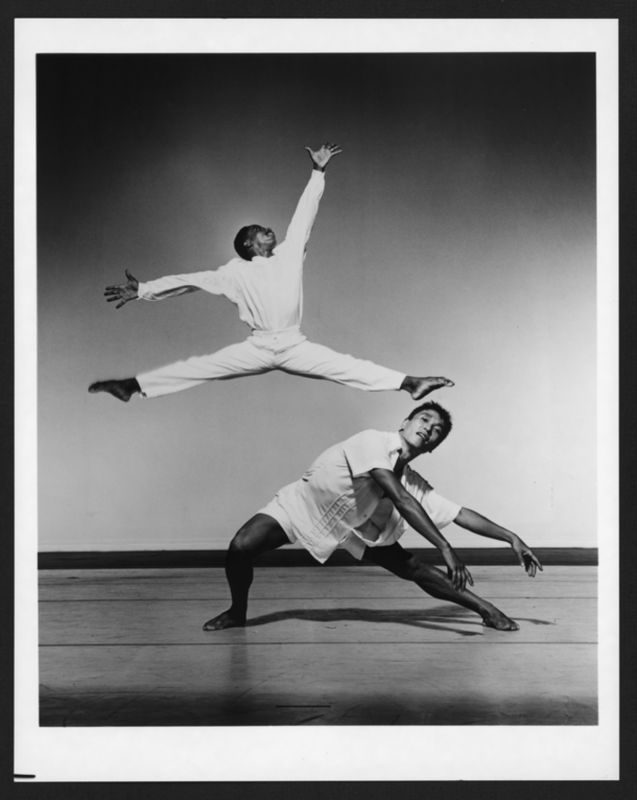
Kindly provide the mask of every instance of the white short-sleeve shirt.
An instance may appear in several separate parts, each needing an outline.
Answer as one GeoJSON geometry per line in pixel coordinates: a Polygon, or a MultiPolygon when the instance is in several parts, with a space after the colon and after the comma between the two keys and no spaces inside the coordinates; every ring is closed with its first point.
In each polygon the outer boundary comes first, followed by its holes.
{"type": "MultiPolygon", "coordinates": [[[[383,491],[369,472],[376,468],[393,470],[403,442],[398,433],[366,430],[326,450],[316,459],[299,480],[282,488],[271,502],[260,510],[277,520],[292,542],[297,540],[322,564],[337,547],[341,546],[360,559],[366,546],[384,546],[396,542],[408,527],[391,501],[383,496],[383,491]]],[[[401,478],[402,484],[421,504],[437,527],[441,528],[453,521],[462,507],[438,495],[420,475],[407,467],[401,478]]]]}

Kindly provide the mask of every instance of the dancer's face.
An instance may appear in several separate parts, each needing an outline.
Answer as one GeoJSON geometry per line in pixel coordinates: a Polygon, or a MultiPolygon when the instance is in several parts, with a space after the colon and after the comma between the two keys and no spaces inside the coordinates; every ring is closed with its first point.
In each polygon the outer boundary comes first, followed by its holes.
{"type": "Polygon", "coordinates": [[[253,256],[270,257],[277,243],[275,235],[271,228],[261,227],[253,234],[251,248],[253,256]]]}
{"type": "Polygon", "coordinates": [[[444,438],[444,423],[439,413],[433,409],[425,409],[412,417],[404,421],[401,427],[400,432],[406,443],[413,449],[424,453],[434,449],[444,438]]]}

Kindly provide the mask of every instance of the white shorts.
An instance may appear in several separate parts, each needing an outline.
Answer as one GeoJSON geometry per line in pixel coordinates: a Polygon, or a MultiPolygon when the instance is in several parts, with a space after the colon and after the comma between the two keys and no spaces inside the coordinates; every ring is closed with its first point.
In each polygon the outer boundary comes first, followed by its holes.
{"type": "MultiPolygon", "coordinates": [[[[291,543],[300,543],[319,563],[324,563],[337,548],[346,549],[356,560],[362,560],[366,547],[378,546],[372,541],[368,541],[352,531],[336,539],[328,534],[308,536],[308,532],[313,530],[315,526],[307,525],[303,527],[299,527],[299,517],[306,521],[306,509],[302,508],[299,516],[299,505],[290,502],[292,485],[281,491],[287,491],[285,497],[285,504],[279,500],[279,494],[257,512],[272,517],[280,526],[291,543]]],[[[384,536],[380,546],[387,546],[398,541],[404,531],[403,526],[397,526],[390,536],[384,536]]],[[[388,500],[392,508],[393,504],[388,500]]]]}

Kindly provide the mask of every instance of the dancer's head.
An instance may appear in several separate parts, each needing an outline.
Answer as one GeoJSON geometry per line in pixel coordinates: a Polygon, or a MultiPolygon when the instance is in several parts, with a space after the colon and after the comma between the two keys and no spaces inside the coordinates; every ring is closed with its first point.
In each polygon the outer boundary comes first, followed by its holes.
{"type": "Polygon", "coordinates": [[[442,443],[452,429],[452,421],[450,413],[444,408],[434,401],[427,401],[414,409],[403,422],[399,430],[404,440],[413,447],[423,452],[430,452],[442,443]]]}
{"type": "Polygon", "coordinates": [[[250,260],[255,256],[270,257],[277,243],[275,234],[272,229],[256,224],[251,224],[240,229],[234,239],[234,247],[239,256],[246,260],[250,260]]]}

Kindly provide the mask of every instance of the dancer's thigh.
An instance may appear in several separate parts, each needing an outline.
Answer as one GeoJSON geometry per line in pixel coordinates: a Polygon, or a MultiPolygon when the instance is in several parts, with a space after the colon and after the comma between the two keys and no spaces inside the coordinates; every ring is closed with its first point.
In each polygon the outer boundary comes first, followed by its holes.
{"type": "Polygon", "coordinates": [[[290,540],[278,522],[272,517],[263,513],[257,513],[241,527],[231,542],[231,548],[253,556],[275,549],[286,544],[290,544],[290,540]]]}
{"type": "Polygon", "coordinates": [[[352,356],[339,353],[326,346],[305,341],[291,347],[279,356],[278,363],[279,368],[292,373],[315,377],[330,377],[334,375],[340,376],[343,371],[349,369],[356,360],[352,356]]]}
{"type": "Polygon", "coordinates": [[[377,364],[368,360],[356,358],[348,354],[339,353],[326,346],[305,341],[290,348],[279,356],[277,367],[285,371],[312,378],[320,378],[337,382],[351,387],[368,391],[386,391],[399,389],[405,376],[401,373],[377,364]]]}
{"type": "Polygon", "coordinates": [[[366,547],[363,558],[373,563],[386,569],[401,578],[408,580],[413,579],[416,560],[414,556],[397,543],[391,545],[375,547],[366,547]]]}
{"type": "Polygon", "coordinates": [[[185,369],[193,372],[193,377],[197,376],[220,379],[240,375],[256,374],[267,371],[273,368],[271,355],[266,351],[255,346],[249,340],[240,343],[234,344],[208,355],[191,357],[182,363],[185,369]]]}

